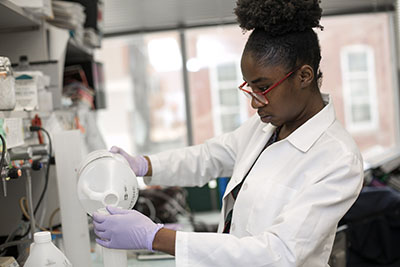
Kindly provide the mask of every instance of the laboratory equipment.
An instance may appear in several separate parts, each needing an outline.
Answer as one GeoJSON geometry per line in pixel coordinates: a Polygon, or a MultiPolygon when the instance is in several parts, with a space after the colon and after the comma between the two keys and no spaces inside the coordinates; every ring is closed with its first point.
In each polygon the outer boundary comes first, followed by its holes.
{"type": "MultiPolygon", "coordinates": [[[[3,175],[3,181],[6,181],[10,179],[16,179],[20,177],[23,173],[26,178],[26,194],[28,207],[28,211],[30,224],[30,230],[33,237],[36,227],[35,214],[33,206],[32,185],[32,181],[31,170],[36,171],[40,170],[43,166],[41,161],[41,156],[34,159],[32,153],[32,149],[29,145],[25,147],[15,147],[8,150],[7,157],[8,166],[4,168],[6,171],[3,175]]],[[[6,188],[4,182],[3,182],[4,188],[4,194],[6,197],[6,188]]]]}
{"type": "Polygon", "coordinates": [[[46,231],[41,232],[36,232],[34,235],[34,243],[31,244],[29,256],[24,266],[25,267],[51,266],[58,267],[72,267],[72,265],[66,257],[51,241],[51,237],[50,232],[46,231]]]}
{"type": "Polygon", "coordinates": [[[82,150],[78,148],[83,148],[81,134],[80,130],[72,130],[70,131],[63,131],[54,133],[53,140],[56,162],[57,180],[57,184],[59,196],[64,249],[65,254],[72,263],[74,267],[88,267],[92,266],[92,262],[90,252],[90,248],[89,227],[86,213],[82,208],[77,195],[77,174],[78,168],[82,161],[82,150]]]}

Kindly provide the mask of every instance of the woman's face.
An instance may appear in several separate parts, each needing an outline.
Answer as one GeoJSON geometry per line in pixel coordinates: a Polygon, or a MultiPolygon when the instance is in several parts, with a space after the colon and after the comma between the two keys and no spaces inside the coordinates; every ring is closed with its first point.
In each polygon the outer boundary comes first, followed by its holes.
{"type": "MultiPolygon", "coordinates": [[[[252,107],[257,110],[257,112],[261,119],[265,123],[270,123],[275,126],[279,126],[292,123],[296,124],[296,121],[300,119],[305,111],[307,100],[307,96],[302,89],[301,79],[300,74],[301,70],[297,70],[283,82],[274,88],[265,95],[268,99],[268,103],[264,104],[252,98],[251,103],[252,107]]],[[[261,92],[275,84],[287,75],[291,70],[284,69],[282,66],[269,66],[265,67],[258,64],[249,53],[244,53],[241,62],[241,66],[243,78],[248,84],[246,89],[255,92],[261,92]]]]}

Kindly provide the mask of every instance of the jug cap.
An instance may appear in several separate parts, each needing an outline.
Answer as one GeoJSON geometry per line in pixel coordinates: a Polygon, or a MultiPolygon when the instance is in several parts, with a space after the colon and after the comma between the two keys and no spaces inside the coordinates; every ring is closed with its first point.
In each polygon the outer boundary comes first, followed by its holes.
{"type": "Polygon", "coordinates": [[[42,232],[38,232],[34,233],[34,242],[37,243],[46,243],[51,241],[51,236],[50,232],[46,231],[40,231],[42,232]]]}

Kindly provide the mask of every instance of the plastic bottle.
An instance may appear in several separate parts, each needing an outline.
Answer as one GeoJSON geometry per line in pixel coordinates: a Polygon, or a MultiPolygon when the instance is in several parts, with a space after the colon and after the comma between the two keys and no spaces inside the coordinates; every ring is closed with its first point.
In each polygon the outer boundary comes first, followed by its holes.
{"type": "Polygon", "coordinates": [[[51,238],[50,232],[46,231],[41,232],[34,233],[34,243],[31,244],[30,250],[30,254],[24,266],[25,267],[45,267],[49,266],[54,267],[72,267],[72,265],[62,252],[52,243],[51,238]]]}
{"type": "Polygon", "coordinates": [[[6,57],[4,57],[0,56],[0,110],[12,110],[14,109],[16,104],[15,85],[15,79],[13,75],[13,69],[12,69],[10,60],[6,57]]]}
{"type": "Polygon", "coordinates": [[[17,71],[28,71],[30,70],[30,66],[29,61],[27,56],[23,55],[24,56],[20,56],[18,65],[14,68],[17,71]]]}
{"type": "Polygon", "coordinates": [[[19,60],[18,66],[14,67],[15,84],[16,104],[15,110],[21,111],[23,110],[27,110],[29,111],[38,109],[38,90],[43,87],[43,84],[45,79],[42,71],[32,70],[27,56],[21,56],[19,60]]]}

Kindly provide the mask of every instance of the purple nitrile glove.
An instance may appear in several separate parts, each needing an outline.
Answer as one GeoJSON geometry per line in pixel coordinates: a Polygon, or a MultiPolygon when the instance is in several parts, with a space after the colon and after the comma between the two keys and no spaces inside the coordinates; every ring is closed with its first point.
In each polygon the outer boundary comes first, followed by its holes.
{"type": "Polygon", "coordinates": [[[96,241],[100,245],[108,248],[121,249],[147,249],[152,251],[152,246],[155,235],[165,225],[161,224],[156,224],[143,214],[135,210],[125,210],[115,207],[107,206],[107,209],[110,215],[105,215],[95,212],[93,215],[94,233],[99,237],[96,241]]]}
{"type": "Polygon", "coordinates": [[[148,171],[148,162],[144,157],[139,155],[137,156],[132,156],[130,155],[121,148],[120,148],[116,146],[112,146],[110,150],[111,153],[117,153],[123,156],[128,162],[131,168],[137,176],[141,176],[139,177],[145,176],[148,171]]]}

